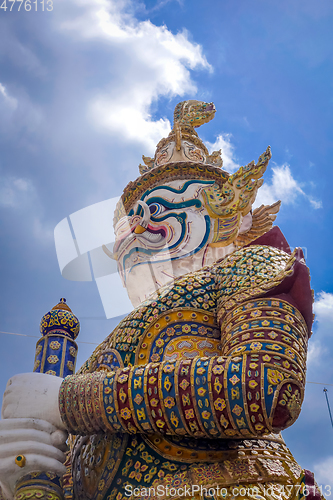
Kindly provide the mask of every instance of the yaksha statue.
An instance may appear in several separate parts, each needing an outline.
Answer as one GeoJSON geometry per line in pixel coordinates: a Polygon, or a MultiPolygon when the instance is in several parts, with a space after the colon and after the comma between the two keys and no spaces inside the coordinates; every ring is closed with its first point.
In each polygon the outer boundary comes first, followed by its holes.
{"type": "Polygon", "coordinates": [[[272,226],[280,203],[251,210],[271,155],[269,146],[260,157],[231,175],[222,169],[221,151],[210,154],[194,129],[214,118],[215,105],[196,101],[185,101],[176,105],[173,128],[169,136],[158,143],[154,158],[143,157],[144,165],[140,165],[140,177],[125,188],[114,217],[116,241],[113,251],[104,246],[105,253],[117,260],[119,272],[135,308],[99,346],[78,372],[63,379],[40,373],[12,377],[5,393],[0,431],[7,435],[6,444],[0,444],[0,477],[6,497],[12,498],[15,481],[25,472],[42,471],[64,472],[62,447],[68,431],[70,447],[63,487],[65,498],[84,500],[166,499],[171,496],[184,499],[218,497],[294,499],[304,496],[321,499],[312,474],[299,466],[286,446],[279,432],[294,423],[300,413],[304,392],[307,344],[313,319],[309,273],[300,248],[292,252],[280,229],[272,226]],[[20,452],[25,455],[25,468],[16,466],[15,459],[20,452]],[[22,445],[31,441],[32,453],[22,445]]]}

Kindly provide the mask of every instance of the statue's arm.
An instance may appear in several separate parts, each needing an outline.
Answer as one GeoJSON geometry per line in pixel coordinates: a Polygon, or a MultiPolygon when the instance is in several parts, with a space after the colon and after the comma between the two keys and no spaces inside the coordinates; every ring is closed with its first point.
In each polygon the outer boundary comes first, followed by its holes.
{"type": "Polygon", "coordinates": [[[227,342],[223,350],[230,350],[230,355],[210,358],[181,359],[175,363],[165,362],[127,368],[109,373],[95,373],[88,376],[73,376],[65,379],[60,390],[60,409],[62,417],[69,432],[87,434],[94,432],[155,432],[178,435],[220,437],[242,435],[261,435],[272,431],[276,432],[290,426],[298,416],[303,396],[307,332],[304,320],[298,310],[285,300],[276,298],[259,300],[260,304],[248,310],[248,317],[236,322],[238,341],[233,344],[234,335],[227,342]],[[249,324],[251,320],[256,324],[251,331],[249,324]],[[261,326],[262,321],[272,323],[261,326]]]}
{"type": "Polygon", "coordinates": [[[104,431],[113,432],[154,432],[195,436],[223,437],[238,434],[245,435],[250,434],[259,435],[272,431],[277,431],[289,426],[297,418],[303,394],[304,374],[304,358],[298,355],[287,343],[261,337],[249,344],[249,350],[240,351],[241,343],[233,355],[209,358],[180,359],[177,363],[163,362],[122,369],[116,372],[91,374],[88,380],[86,375],[67,377],[63,382],[60,393],[60,411],[68,431],[72,433],[87,434],[104,431]],[[282,355],[277,347],[283,346],[290,351],[282,355]],[[279,365],[274,365],[275,358],[279,365]]]}

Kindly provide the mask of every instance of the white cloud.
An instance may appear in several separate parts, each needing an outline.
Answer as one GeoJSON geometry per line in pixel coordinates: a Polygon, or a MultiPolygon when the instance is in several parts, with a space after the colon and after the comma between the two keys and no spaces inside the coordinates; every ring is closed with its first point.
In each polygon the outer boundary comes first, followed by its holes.
{"type": "MultiPolygon", "coordinates": [[[[13,29],[12,19],[5,20],[4,16],[1,16],[0,39],[0,57],[2,61],[9,60],[12,65],[20,70],[28,73],[30,77],[35,75],[39,78],[44,78],[47,74],[46,67],[42,64],[40,59],[34,51],[34,45],[28,42],[27,44],[27,38],[24,38],[21,43],[16,35],[17,31],[13,29]]],[[[28,29],[29,24],[25,26],[28,29]]]]}
{"type": "Polygon", "coordinates": [[[32,181],[26,178],[10,176],[0,176],[0,208],[7,209],[17,209],[20,219],[22,216],[23,209],[24,211],[25,226],[29,228],[30,235],[34,237],[38,244],[49,245],[54,245],[54,231],[53,229],[54,223],[43,220],[44,211],[35,187],[32,181]]]}
{"type": "Polygon", "coordinates": [[[317,317],[322,321],[333,323],[333,294],[322,291],[317,295],[314,305],[314,310],[317,317]]]}
{"type": "Polygon", "coordinates": [[[0,93],[2,97],[4,105],[9,107],[11,109],[16,109],[18,104],[17,99],[14,98],[8,95],[6,87],[0,82],[0,93]]]}
{"type": "Polygon", "coordinates": [[[308,369],[311,367],[316,366],[320,363],[325,350],[322,345],[320,341],[316,340],[312,340],[310,339],[308,347],[307,359],[307,363],[308,369]]]}
{"type": "Polygon", "coordinates": [[[189,40],[186,30],[173,35],[165,26],[157,26],[148,21],[138,22],[129,10],[131,3],[100,0],[84,1],[80,0],[80,8],[75,10],[75,15],[67,16],[66,22],[60,22],[61,29],[85,43],[86,39],[93,40],[103,44],[103,50],[107,49],[117,60],[117,71],[115,71],[110,61],[110,84],[102,86],[92,92],[88,99],[89,116],[97,129],[119,136],[131,142],[138,141],[144,144],[146,148],[145,154],[152,154],[157,142],[170,131],[170,121],[164,118],[155,121],[150,114],[151,106],[161,95],[170,98],[177,95],[183,96],[187,93],[196,94],[196,87],[188,70],[197,69],[212,70],[203,54],[201,46],[189,40]]]}
{"type": "Polygon", "coordinates": [[[0,193],[0,206],[6,207],[17,208],[24,205],[33,198],[35,197],[35,191],[34,187],[32,183],[29,179],[13,177],[5,177],[0,179],[1,180],[0,193]]]}
{"type": "Polygon", "coordinates": [[[154,154],[156,145],[162,137],[166,137],[171,130],[170,122],[166,119],[161,119],[157,121],[153,121],[149,113],[149,103],[143,101],[137,102],[135,106],[129,106],[124,99],[123,102],[115,102],[106,95],[93,101],[90,108],[91,115],[97,127],[103,128],[114,135],[120,134],[129,141],[141,141],[146,149],[145,154],[154,154]]]}
{"type": "Polygon", "coordinates": [[[325,489],[325,485],[332,485],[333,469],[333,456],[328,456],[327,458],[315,465],[314,464],[314,469],[316,481],[318,485],[323,485],[323,493],[325,494],[326,490],[325,489]]]}
{"type": "Polygon", "coordinates": [[[290,167],[287,163],[281,166],[276,166],[272,168],[273,175],[270,183],[265,183],[258,191],[257,197],[253,207],[257,207],[263,204],[271,204],[279,200],[286,205],[294,203],[299,196],[303,196],[307,198],[310,203],[315,209],[322,208],[322,202],[315,200],[304,192],[301,186],[294,178],[291,172],[290,167]]]}
{"type": "Polygon", "coordinates": [[[42,114],[38,106],[32,103],[29,97],[23,89],[18,90],[19,96],[13,96],[5,85],[0,82],[0,129],[1,133],[13,139],[13,136],[22,131],[33,132],[38,128],[42,120],[42,114]]]}
{"type": "Polygon", "coordinates": [[[214,151],[222,150],[223,169],[230,173],[234,172],[241,166],[237,162],[234,155],[236,154],[234,153],[235,147],[231,142],[232,134],[228,133],[222,133],[217,136],[215,143],[206,142],[206,145],[210,153],[214,151]]]}
{"type": "Polygon", "coordinates": [[[321,200],[316,200],[309,196],[307,196],[309,200],[309,201],[315,210],[316,209],[323,208],[323,205],[321,200]]]}
{"type": "Polygon", "coordinates": [[[272,167],[273,176],[270,184],[266,183],[262,186],[258,192],[256,203],[257,207],[261,204],[271,204],[280,199],[283,203],[288,204],[293,203],[300,194],[305,194],[295,179],[293,177],[289,165],[286,164],[281,166],[272,167]]]}
{"type": "Polygon", "coordinates": [[[41,220],[39,216],[35,216],[32,225],[32,233],[36,240],[43,244],[53,245],[54,243],[54,232],[53,225],[49,224],[50,223],[45,223],[41,220]]]}
{"type": "MultiPolygon", "coordinates": [[[[315,315],[314,330],[314,335],[310,338],[309,343],[308,357],[307,362],[309,371],[313,369],[311,377],[325,377],[322,382],[330,382],[327,378],[330,371],[330,363],[331,354],[333,349],[331,332],[333,321],[333,294],[322,291],[316,295],[314,305],[313,307],[315,315]]],[[[320,381],[319,379],[311,381],[320,381]]]]}

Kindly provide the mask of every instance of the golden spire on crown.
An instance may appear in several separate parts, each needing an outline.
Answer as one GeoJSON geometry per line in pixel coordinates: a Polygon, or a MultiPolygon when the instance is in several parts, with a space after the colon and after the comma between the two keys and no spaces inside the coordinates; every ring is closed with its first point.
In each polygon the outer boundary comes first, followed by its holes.
{"type": "Polygon", "coordinates": [[[167,163],[187,161],[212,165],[216,167],[222,167],[223,163],[221,156],[221,150],[215,151],[210,155],[206,147],[194,129],[208,122],[214,118],[216,110],[214,104],[195,100],[189,100],[178,103],[175,108],[173,128],[167,138],[163,138],[157,145],[154,158],[143,156],[144,165],[139,165],[140,174],[142,175],[157,167],[159,167],[167,163]]]}

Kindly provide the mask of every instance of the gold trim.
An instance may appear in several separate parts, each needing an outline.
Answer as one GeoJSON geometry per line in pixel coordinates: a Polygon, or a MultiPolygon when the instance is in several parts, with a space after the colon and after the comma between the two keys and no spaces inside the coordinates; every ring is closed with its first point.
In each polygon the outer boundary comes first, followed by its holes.
{"type": "MultiPolygon", "coordinates": [[[[216,321],[216,317],[214,313],[205,311],[204,313],[202,309],[178,308],[170,311],[165,311],[149,325],[147,329],[142,334],[137,345],[134,363],[137,366],[145,365],[149,361],[152,345],[154,340],[159,333],[168,326],[172,327],[173,323],[185,323],[190,321],[205,324],[219,331],[219,327],[216,321]],[[193,313],[197,314],[197,318],[190,318],[193,313]],[[147,346],[143,349],[142,347],[143,342],[147,342],[147,346]],[[203,316],[208,316],[208,321],[203,321],[203,316]],[[180,312],[184,315],[180,318],[176,316],[180,312]],[[160,322],[160,328],[156,329],[155,325],[160,322]],[[151,337],[147,340],[148,333],[152,333],[151,337]],[[169,321],[164,320],[166,316],[170,317],[169,321]],[[140,358],[140,354],[145,354],[145,356],[140,358]]],[[[212,337],[208,337],[210,339],[219,340],[212,337]]],[[[172,341],[173,337],[170,337],[170,341],[172,341]]]]}
{"type": "MultiPolygon", "coordinates": [[[[66,355],[67,339],[66,337],[63,342],[62,351],[62,356],[59,373],[59,376],[63,378],[64,376],[64,368],[66,355]]],[[[74,369],[73,372],[71,373],[74,373],[74,369]]]]}
{"type": "MultiPolygon", "coordinates": [[[[101,417],[102,421],[101,424],[103,424],[101,428],[106,432],[109,432],[110,430],[114,430],[112,422],[111,424],[108,419],[105,411],[103,389],[105,374],[103,373],[99,374],[97,380],[94,382],[97,384],[98,392],[97,396],[98,396],[100,407],[101,413],[101,417]]],[[[114,394],[113,391],[112,389],[112,394],[114,394]]],[[[115,373],[114,371],[114,375],[115,377],[115,373]]],[[[116,407],[115,410],[116,412],[116,407]]]]}
{"type": "MultiPolygon", "coordinates": [[[[230,322],[235,319],[242,315],[253,312],[254,309],[242,310],[233,315],[233,310],[238,308],[243,308],[247,304],[251,304],[258,300],[269,301],[276,300],[277,302],[281,302],[287,305],[289,304],[288,302],[280,299],[270,298],[265,298],[245,301],[238,305],[235,305],[235,308],[227,312],[221,324],[221,329],[225,329],[230,322]]],[[[258,310],[273,311],[278,311],[282,314],[289,315],[298,320],[306,331],[308,330],[306,323],[302,315],[295,306],[291,306],[299,313],[293,313],[286,309],[282,309],[279,307],[270,306],[265,304],[261,304],[254,307],[258,310]]],[[[257,318],[248,318],[243,321],[252,321],[259,320],[263,317],[261,316],[257,318]]],[[[271,320],[274,316],[269,315],[264,317],[270,317],[271,320]]],[[[277,316],[276,315],[276,319],[283,319],[277,316]]],[[[292,322],[291,325],[295,326],[292,322]]]]}
{"type": "Polygon", "coordinates": [[[165,364],[170,363],[167,361],[165,362],[161,362],[160,365],[158,375],[158,389],[160,402],[164,419],[169,430],[172,435],[176,435],[176,434],[171,426],[165,407],[164,403],[164,399],[162,385],[162,374],[165,364]]]}
{"type": "Polygon", "coordinates": [[[187,434],[190,436],[195,437],[195,435],[190,431],[188,427],[185,419],[183,413],[182,405],[180,400],[179,389],[179,367],[180,363],[184,360],[181,359],[176,361],[174,372],[175,395],[176,397],[177,406],[179,410],[180,417],[187,434]]]}
{"type": "Polygon", "coordinates": [[[247,364],[247,360],[248,358],[247,353],[243,353],[242,372],[242,383],[243,403],[244,411],[245,413],[247,422],[250,429],[249,429],[252,434],[255,435],[256,433],[252,424],[249,412],[248,405],[248,401],[247,395],[248,397],[248,391],[246,388],[246,380],[247,364]]]}
{"type": "MultiPolygon", "coordinates": [[[[226,359],[223,376],[224,395],[225,397],[226,407],[229,418],[229,423],[234,431],[237,433],[232,435],[234,436],[238,435],[238,437],[242,437],[242,436],[238,428],[235,423],[231,414],[231,408],[229,399],[228,388],[228,372],[229,366],[232,361],[231,356],[229,356],[229,360],[227,359],[226,359]]],[[[225,434],[228,429],[226,427],[225,434]]]]}
{"type": "Polygon", "coordinates": [[[156,452],[164,458],[169,459],[174,459],[182,463],[219,462],[225,459],[236,458],[238,454],[238,450],[206,450],[189,449],[181,446],[168,439],[164,436],[163,437],[159,434],[148,436],[143,435],[144,441],[156,452]],[[181,450],[182,454],[176,454],[181,450]],[[164,447],[168,447],[167,451],[164,447]]]}
{"type": "Polygon", "coordinates": [[[118,400],[117,395],[117,383],[118,377],[122,372],[121,370],[117,370],[115,373],[114,377],[113,386],[113,395],[114,405],[117,416],[119,423],[123,429],[124,432],[127,433],[129,432],[128,428],[125,426],[123,420],[120,415],[118,400]]]}
{"type": "Polygon", "coordinates": [[[224,433],[224,432],[217,417],[216,412],[214,405],[213,393],[212,384],[212,366],[215,360],[216,359],[212,358],[208,366],[208,372],[207,381],[209,396],[210,405],[215,423],[221,435],[225,434],[224,433]]]}
{"type": "Polygon", "coordinates": [[[26,462],[26,458],[22,453],[21,455],[17,455],[15,459],[15,464],[19,466],[21,468],[23,468],[25,466],[26,462]]]}
{"type": "Polygon", "coordinates": [[[194,374],[196,366],[197,361],[200,359],[200,356],[195,356],[191,361],[190,383],[191,387],[192,406],[194,409],[197,421],[201,430],[206,436],[210,438],[211,436],[206,430],[203,424],[199,410],[198,411],[196,392],[194,374]]]}
{"type": "Polygon", "coordinates": [[[128,389],[127,394],[128,402],[132,415],[134,422],[136,426],[139,431],[144,432],[143,428],[141,426],[138,421],[136,417],[136,413],[134,407],[132,396],[132,381],[134,374],[134,369],[133,369],[129,371],[129,375],[127,385],[128,383],[128,389]]]}
{"type": "Polygon", "coordinates": [[[151,411],[148,395],[148,382],[147,384],[148,374],[149,370],[153,363],[148,363],[145,368],[144,373],[144,399],[148,416],[149,418],[150,424],[153,430],[158,433],[159,431],[152,416],[151,411]]]}
{"type": "Polygon", "coordinates": [[[79,390],[79,397],[81,397],[81,385],[82,387],[82,393],[83,401],[81,402],[79,401],[79,409],[86,410],[82,412],[82,417],[87,429],[89,433],[99,431],[101,427],[93,420],[97,420],[94,413],[90,416],[88,411],[87,400],[90,399],[92,408],[94,410],[94,402],[93,393],[94,385],[96,382],[95,378],[91,373],[87,381],[86,375],[81,375],[82,379],[80,383],[79,390]],[[89,387],[90,382],[90,394],[87,389],[89,387]]]}
{"type": "MultiPolygon", "coordinates": [[[[246,345],[255,341],[261,342],[268,342],[274,344],[282,345],[287,348],[289,348],[294,352],[299,355],[301,351],[306,354],[307,352],[307,343],[305,346],[299,342],[296,338],[286,332],[285,334],[281,329],[280,332],[290,338],[300,346],[300,351],[298,351],[286,342],[279,340],[271,339],[260,337],[254,337],[251,339],[245,339],[241,341],[241,344],[246,345]]],[[[254,329],[245,329],[241,332],[238,332],[233,335],[227,340],[223,338],[222,345],[222,355],[227,355],[224,348],[228,346],[228,344],[240,336],[249,332],[255,333],[253,331],[254,329]]],[[[266,331],[278,330],[278,327],[263,327],[259,326],[254,328],[256,329],[266,331]]],[[[236,342],[235,345],[231,347],[229,345],[229,349],[237,348],[236,342]]],[[[278,355],[279,353],[277,350],[276,352],[278,355]]]]}
{"type": "MultiPolygon", "coordinates": [[[[269,417],[267,413],[265,397],[264,385],[265,381],[264,379],[265,371],[265,363],[261,363],[260,368],[260,384],[261,408],[265,422],[266,427],[270,432],[274,432],[273,431],[269,417]]],[[[275,391],[274,398],[276,395],[277,391],[275,391]]]]}
{"type": "Polygon", "coordinates": [[[44,373],[45,363],[47,351],[48,342],[45,340],[47,340],[47,336],[43,337],[42,340],[44,340],[43,350],[42,359],[41,357],[40,373],[44,373]]]}

